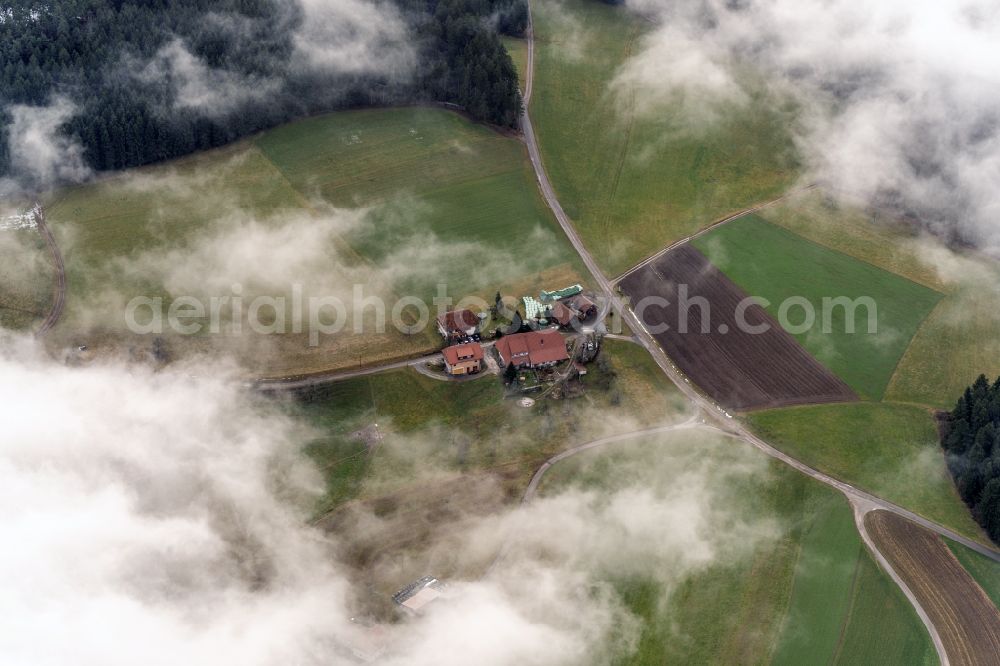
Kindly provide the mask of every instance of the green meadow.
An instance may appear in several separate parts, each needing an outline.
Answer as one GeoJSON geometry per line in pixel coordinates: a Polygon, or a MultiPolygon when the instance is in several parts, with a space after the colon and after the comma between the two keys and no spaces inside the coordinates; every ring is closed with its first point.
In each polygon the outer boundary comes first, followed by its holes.
{"type": "Polygon", "coordinates": [[[936,239],[919,235],[913,225],[839,202],[817,190],[794,197],[760,212],[759,216],[818,244],[879,267],[944,294],[917,330],[900,360],[885,392],[886,399],[921,404],[940,409],[950,409],[961,392],[981,373],[1000,376],[1000,290],[992,286],[1000,283],[1000,274],[994,262],[973,254],[949,249],[936,239]]]}
{"type": "Polygon", "coordinates": [[[643,37],[653,25],[619,6],[592,0],[542,0],[532,4],[536,42],[534,90],[530,109],[545,166],[563,206],[594,256],[608,274],[617,275],[661,247],[694,232],[729,213],[778,196],[792,184],[798,172],[798,161],[787,128],[795,113],[784,101],[769,98],[748,74],[741,83],[752,90],[743,106],[719,109],[710,123],[683,110],[678,102],[647,108],[632,85],[613,86],[617,76],[643,48],[643,37]]]}
{"type": "Polygon", "coordinates": [[[512,473],[512,489],[523,489],[534,470],[551,455],[572,444],[591,440],[618,426],[637,428],[671,422],[686,412],[685,400],[641,346],[624,341],[604,340],[601,360],[589,365],[587,375],[580,379],[581,395],[561,400],[541,399],[531,408],[520,407],[514,399],[505,399],[501,380],[495,374],[460,383],[435,380],[406,368],[329,384],[304,394],[297,409],[320,433],[308,446],[308,451],[327,473],[327,494],[319,511],[330,510],[346,500],[371,496],[364,483],[377,479],[376,492],[385,492],[380,481],[393,479],[399,487],[414,483],[414,471],[395,468],[399,461],[389,454],[391,447],[364,456],[364,445],[351,434],[377,423],[390,439],[426,438],[430,441],[446,430],[449,437],[435,443],[435,466],[455,473],[500,465],[512,473]]]}
{"type": "Polygon", "coordinates": [[[887,399],[925,404],[940,409],[952,409],[960,394],[983,372],[992,378],[1000,375],[1000,274],[997,267],[974,262],[967,276],[953,286],[945,298],[941,300],[917,332],[901,360],[887,391],[887,399]]]}
{"type": "Polygon", "coordinates": [[[530,407],[521,406],[515,398],[505,398],[500,378],[491,374],[466,382],[449,382],[431,378],[410,369],[391,371],[329,384],[300,394],[289,409],[311,427],[312,435],[304,448],[322,473],[326,491],[313,509],[317,524],[334,530],[348,546],[345,563],[376,592],[371,600],[378,612],[392,613],[385,600],[402,585],[427,570],[445,578],[478,578],[495,553],[491,551],[468,553],[450,541],[465,528],[474,529],[477,521],[507,510],[518,503],[533,473],[545,460],[568,447],[619,431],[677,422],[687,417],[687,403],[639,345],[606,339],[599,359],[588,366],[588,374],[560,398],[533,396],[538,400],[530,407]],[[356,515],[376,514],[379,524],[359,530],[352,521],[356,515]],[[378,566],[373,558],[386,558],[392,566],[378,566]]]}
{"type": "Polygon", "coordinates": [[[848,404],[793,407],[754,413],[746,416],[754,431],[778,448],[813,467],[911,510],[971,538],[985,539],[962,502],[947,471],[932,417],[926,409],[908,405],[860,402],[848,404]]]}
{"type": "MultiPolygon", "coordinates": [[[[329,261],[307,276],[318,283],[349,283],[351,275],[370,275],[389,286],[384,296],[414,295],[429,301],[443,282],[454,300],[471,294],[490,298],[497,289],[518,295],[582,280],[579,262],[539,196],[524,146],[518,140],[443,110],[425,107],[338,112],[293,123],[222,149],[110,177],[88,185],[59,191],[47,203],[48,217],[65,250],[69,279],[66,319],[54,333],[57,341],[87,331],[92,347],[112,349],[139,344],[122,331],[122,302],[134,295],[175,296],[156,273],[144,269],[149,257],[198,258],[218,229],[244,229],[251,219],[264,229],[275,230],[292,221],[302,229],[332,229],[335,239],[328,251],[329,261]],[[329,219],[355,219],[341,230],[329,219]]],[[[271,340],[224,340],[200,335],[168,341],[177,357],[190,351],[235,353],[259,374],[299,374],[341,367],[354,367],[428,351],[440,343],[432,330],[420,335],[404,335],[391,328],[384,334],[338,336],[320,349],[307,348],[303,336],[276,336],[271,340]]],[[[269,258],[253,273],[264,278],[295,270],[294,257],[284,271],[269,258]]],[[[209,279],[225,279],[218,265],[202,267],[209,279]]],[[[289,253],[266,247],[253,252],[279,258],[289,253]]],[[[250,267],[230,261],[228,267],[249,273],[250,267]]],[[[236,235],[231,245],[246,251],[236,235]]]]}
{"type": "Polygon", "coordinates": [[[0,231],[0,329],[25,331],[34,328],[44,320],[51,307],[56,275],[47,246],[41,234],[33,229],[9,229],[0,231]]]}
{"type": "Polygon", "coordinates": [[[511,58],[518,74],[519,85],[523,92],[527,74],[527,43],[525,39],[508,36],[502,36],[501,39],[503,44],[511,58]]]}
{"type": "MultiPolygon", "coordinates": [[[[863,399],[880,401],[900,359],[920,325],[941,297],[940,293],[842,253],[833,251],[752,215],[720,227],[694,240],[694,245],[749,295],[768,299],[766,310],[780,321],[781,304],[803,299],[810,304],[814,319],[806,331],[791,331],[803,346],[822,363],[847,383],[863,399]],[[824,300],[843,297],[852,300],[866,298],[875,303],[872,311],[863,306],[854,308],[854,330],[848,324],[848,309],[842,306],[824,309],[824,300]],[[870,313],[875,315],[874,328],[869,330],[870,313]]],[[[787,309],[787,321],[791,326],[808,325],[803,306],[796,305],[787,309]]]]}
{"type": "Polygon", "coordinates": [[[688,432],[659,440],[648,438],[580,454],[555,465],[541,490],[548,496],[569,488],[609,491],[648,486],[655,492],[668,492],[673,485],[690,481],[690,475],[705,475],[699,487],[714,488],[717,504],[725,511],[715,530],[737,529],[742,524],[773,532],[745,553],[717,552],[713,561],[672,581],[668,564],[660,574],[607,575],[622,602],[642,622],[635,650],[615,660],[619,664],[706,663],[836,663],[932,664],[937,658],[924,628],[904,596],[873,562],[859,539],[847,501],[840,494],[750,450],[709,437],[688,432]]]}
{"type": "Polygon", "coordinates": [[[969,548],[950,539],[942,538],[945,543],[966,570],[976,581],[997,608],[1000,608],[1000,563],[993,560],[969,548]]]}

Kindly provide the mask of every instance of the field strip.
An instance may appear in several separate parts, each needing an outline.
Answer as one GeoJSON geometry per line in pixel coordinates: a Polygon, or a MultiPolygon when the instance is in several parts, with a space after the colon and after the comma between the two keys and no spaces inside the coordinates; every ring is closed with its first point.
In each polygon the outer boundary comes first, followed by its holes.
{"type": "Polygon", "coordinates": [[[845,643],[844,643],[850,623],[856,607],[859,589],[859,582],[861,570],[861,561],[862,551],[858,552],[852,577],[850,603],[848,607],[848,611],[845,615],[842,621],[835,650],[830,663],[837,663],[845,643]]]}
{"type": "Polygon", "coordinates": [[[962,566],[938,535],[920,527],[893,513],[881,510],[866,512],[861,508],[858,512],[860,527],[867,531],[872,543],[878,547],[902,580],[900,586],[912,594],[914,604],[933,626],[932,637],[946,653],[941,662],[962,665],[1000,663],[1000,612],[978,584],[962,566]]]}
{"type": "Polygon", "coordinates": [[[611,279],[612,284],[617,284],[629,275],[644,267],[674,249],[719,227],[767,208],[774,206],[791,197],[817,188],[818,184],[814,183],[804,187],[790,190],[777,198],[742,210],[715,221],[697,232],[674,242],[645,259],[615,278],[611,279]]]}
{"type": "Polygon", "coordinates": [[[908,599],[927,630],[937,652],[941,666],[950,666],[949,656],[941,637],[935,625],[917,597],[876,544],[867,530],[865,517],[872,510],[863,502],[852,502],[856,525],[861,537],[878,564],[894,581],[908,599]]]}

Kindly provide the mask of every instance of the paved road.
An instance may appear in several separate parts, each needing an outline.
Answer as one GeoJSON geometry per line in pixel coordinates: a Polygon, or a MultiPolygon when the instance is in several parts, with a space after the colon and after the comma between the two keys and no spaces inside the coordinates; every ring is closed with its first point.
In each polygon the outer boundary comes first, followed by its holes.
{"type": "MultiPolygon", "coordinates": [[[[939,534],[953,539],[1000,563],[1000,553],[959,535],[948,529],[898,506],[820,472],[764,442],[698,390],[674,365],[633,313],[616,298],[612,282],[607,279],[583,243],[560,204],[542,163],[536,137],[528,111],[533,82],[534,39],[529,2],[528,53],[528,67],[525,88],[525,109],[521,119],[524,139],[543,196],[564,232],[590,272],[596,284],[655,361],[685,396],[698,406],[708,422],[715,424],[722,431],[755,447],[764,453],[789,465],[807,476],[833,487],[844,493],[856,510],[861,506],[862,514],[873,508],[879,508],[899,514],[924,526],[939,534]]],[[[949,661],[938,633],[915,598],[871,541],[866,538],[866,543],[885,569],[907,594],[932,636],[942,664],[947,665],[949,661]]],[[[778,200],[744,211],[716,222],[715,227],[782,200],[778,200]]],[[[528,488],[533,493],[544,472],[561,458],[557,457],[542,466],[532,481],[534,488],[528,488]]],[[[689,241],[690,237],[681,240],[645,261],[650,261],[680,244],[689,241]]],[[[567,456],[584,449],[579,448],[568,451],[567,456]]],[[[600,444],[591,443],[581,447],[592,447],[600,444]]],[[[862,538],[868,535],[862,530],[862,538]]]]}
{"type": "Polygon", "coordinates": [[[863,541],[876,560],[879,565],[899,587],[914,608],[929,634],[939,658],[940,666],[950,666],[950,660],[939,632],[915,594],[896,571],[874,542],[867,530],[865,523],[865,515],[876,508],[866,501],[851,501],[857,529],[863,541]]]}
{"type": "Polygon", "coordinates": [[[395,369],[405,368],[441,360],[441,353],[433,354],[381,365],[374,366],[353,370],[342,370],[303,377],[289,378],[259,379],[248,383],[247,386],[265,390],[283,391],[292,390],[328,384],[353,378],[375,374],[395,369]]]}
{"type": "MultiPolygon", "coordinates": [[[[533,500],[544,477],[548,470],[557,463],[580,453],[610,444],[640,437],[705,427],[697,413],[682,422],[611,435],[578,445],[553,456],[541,465],[532,477],[522,497],[521,503],[523,507],[533,500]]],[[[487,568],[482,577],[486,578],[500,565],[505,558],[519,530],[515,527],[509,534],[501,546],[495,558],[487,568]]]]}
{"type": "MultiPolygon", "coordinates": [[[[522,120],[524,139],[543,197],[553,212],[562,229],[590,272],[597,286],[632,330],[638,342],[644,346],[664,372],[690,401],[700,408],[708,423],[716,425],[719,429],[756,447],[764,453],[785,463],[816,480],[836,488],[852,499],[863,499],[880,508],[900,514],[942,535],[955,540],[999,562],[1000,552],[977,543],[959,535],[949,529],[814,469],[768,444],[752,433],[738,420],[730,417],[723,408],[699,391],[670,360],[630,309],[617,298],[611,282],[605,276],[582,242],[571,221],[562,208],[544,168],[526,105],[522,120]]],[[[529,9],[528,50],[528,68],[526,90],[531,91],[533,84],[533,34],[529,9]]],[[[736,214],[715,224],[720,224],[775,203],[771,202],[736,214]]],[[[676,242],[674,246],[689,241],[689,237],[676,242]]],[[[530,92],[524,97],[530,100],[530,92]]]]}
{"type": "Polygon", "coordinates": [[[39,338],[49,331],[58,321],[64,309],[67,285],[63,258],[52,233],[45,221],[44,209],[36,202],[35,209],[36,226],[44,238],[51,255],[56,272],[56,281],[52,306],[48,315],[34,335],[39,338]]]}
{"type": "MultiPolygon", "coordinates": [[[[443,363],[443,358],[441,352],[435,352],[430,354],[400,361],[351,370],[338,370],[305,376],[256,379],[247,383],[246,386],[265,390],[282,391],[293,390],[333,383],[358,377],[376,374],[386,371],[410,367],[419,368],[429,363],[443,363]]],[[[483,341],[482,345],[485,350],[491,348],[496,341],[483,341]]],[[[435,375],[434,379],[446,379],[435,375]]],[[[450,378],[445,381],[456,381],[450,378]]],[[[485,371],[482,375],[489,374],[485,371]]]]}

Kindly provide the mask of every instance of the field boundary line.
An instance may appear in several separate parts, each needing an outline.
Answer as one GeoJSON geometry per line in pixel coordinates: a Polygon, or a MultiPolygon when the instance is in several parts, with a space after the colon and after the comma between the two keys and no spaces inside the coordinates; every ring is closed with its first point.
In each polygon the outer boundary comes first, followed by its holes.
{"type": "Polygon", "coordinates": [[[715,221],[694,233],[672,243],[646,258],[616,277],[609,281],[615,285],[631,274],[639,270],[680,246],[685,244],[721,226],[778,204],[795,195],[812,190],[819,186],[817,182],[801,188],[795,188],[786,192],[777,198],[738,211],[715,221]]]}
{"type": "Polygon", "coordinates": [[[881,401],[893,401],[887,398],[899,374],[900,368],[904,360],[911,349],[916,339],[935,312],[944,305],[949,294],[942,294],[933,308],[930,309],[917,326],[906,347],[898,358],[881,397],[881,401]]]}
{"type": "Polygon", "coordinates": [[[839,657],[843,650],[844,643],[851,620],[853,616],[858,596],[860,574],[861,570],[861,558],[865,552],[865,546],[863,540],[859,545],[856,555],[854,570],[852,577],[850,602],[847,613],[843,619],[838,634],[838,638],[833,655],[829,663],[836,664],[839,657]]]}
{"type": "Polygon", "coordinates": [[[886,556],[882,553],[869,533],[865,524],[865,517],[871,512],[879,509],[864,505],[852,499],[852,507],[854,511],[855,523],[862,540],[875,559],[878,565],[897,585],[901,589],[927,630],[937,653],[941,666],[950,666],[950,659],[945,649],[943,641],[935,625],[915,594],[891,564],[886,556]]]}

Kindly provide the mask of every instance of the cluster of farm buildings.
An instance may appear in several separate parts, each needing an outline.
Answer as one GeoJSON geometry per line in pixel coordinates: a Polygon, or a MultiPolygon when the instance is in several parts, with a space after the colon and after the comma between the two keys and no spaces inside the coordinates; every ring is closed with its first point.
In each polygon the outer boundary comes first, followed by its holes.
{"type": "MultiPolygon", "coordinates": [[[[511,366],[516,370],[528,369],[535,370],[551,367],[571,359],[561,330],[570,328],[594,317],[598,310],[597,305],[583,293],[583,287],[578,284],[555,291],[541,291],[538,298],[531,296],[523,296],[524,316],[516,313],[512,328],[519,332],[512,332],[499,338],[493,346],[500,369],[506,369],[511,366]]],[[[480,329],[488,314],[478,314],[466,309],[444,312],[437,320],[438,330],[447,345],[442,351],[446,373],[453,376],[471,375],[482,371],[485,361],[485,351],[480,339],[480,329]]]]}

